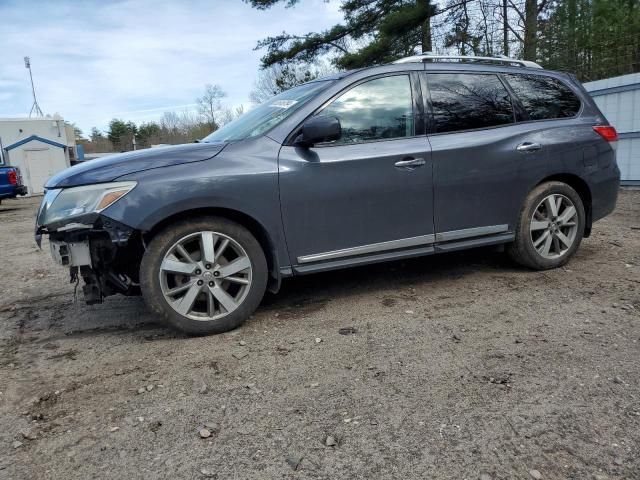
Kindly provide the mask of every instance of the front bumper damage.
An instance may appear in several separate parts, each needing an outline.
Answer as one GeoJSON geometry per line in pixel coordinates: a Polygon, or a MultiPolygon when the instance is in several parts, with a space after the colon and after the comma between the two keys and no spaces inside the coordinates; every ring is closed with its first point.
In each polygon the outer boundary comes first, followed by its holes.
{"type": "Polygon", "coordinates": [[[99,214],[90,214],[68,223],[61,222],[44,226],[36,225],[36,243],[41,244],[42,235],[48,235],[52,258],[59,264],[69,268],[71,283],[78,282],[81,277],[84,283],[82,288],[86,304],[102,303],[105,297],[118,293],[125,295],[139,295],[139,266],[144,250],[143,239],[139,232],[121,223],[99,214]]]}

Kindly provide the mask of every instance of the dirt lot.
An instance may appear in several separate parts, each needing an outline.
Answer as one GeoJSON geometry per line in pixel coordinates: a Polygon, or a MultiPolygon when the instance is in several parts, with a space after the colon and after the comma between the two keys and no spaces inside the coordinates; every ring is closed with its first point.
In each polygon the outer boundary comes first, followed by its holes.
{"type": "Polygon", "coordinates": [[[267,479],[275,478],[450,479],[522,479],[540,474],[543,479],[639,479],[640,467],[640,191],[622,191],[616,214],[598,223],[568,268],[538,273],[515,267],[502,254],[481,250],[286,280],[280,295],[268,297],[252,319],[241,329],[217,337],[187,338],[156,324],[139,298],[110,297],[103,305],[89,307],[74,300],[66,271],[53,265],[46,248],[38,251],[31,236],[38,199],[7,201],[0,206],[0,276],[5,279],[0,299],[0,479],[172,478],[267,479]],[[202,439],[198,432],[206,425],[212,436],[202,439]],[[342,335],[340,328],[355,327],[356,333],[342,335]],[[337,445],[325,445],[329,435],[337,445]]]}

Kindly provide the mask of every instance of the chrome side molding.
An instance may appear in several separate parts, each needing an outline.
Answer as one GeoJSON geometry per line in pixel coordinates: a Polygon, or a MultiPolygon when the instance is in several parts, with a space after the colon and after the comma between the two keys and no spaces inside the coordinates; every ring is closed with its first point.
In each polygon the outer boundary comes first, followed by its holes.
{"type": "Polygon", "coordinates": [[[429,245],[434,243],[434,234],[420,236],[414,237],[366,245],[332,251],[316,254],[298,257],[298,264],[306,263],[365,254],[398,249],[423,245],[429,245]]]}
{"type": "Polygon", "coordinates": [[[361,255],[406,248],[429,245],[439,242],[447,242],[455,240],[478,237],[507,232],[509,227],[506,223],[502,225],[496,225],[472,228],[419,236],[349,248],[302,256],[297,258],[298,264],[308,263],[361,255]]]}
{"type": "Polygon", "coordinates": [[[497,225],[480,227],[444,232],[435,234],[436,242],[445,242],[462,239],[483,236],[494,234],[508,232],[508,227],[507,223],[502,225],[497,225]]]}

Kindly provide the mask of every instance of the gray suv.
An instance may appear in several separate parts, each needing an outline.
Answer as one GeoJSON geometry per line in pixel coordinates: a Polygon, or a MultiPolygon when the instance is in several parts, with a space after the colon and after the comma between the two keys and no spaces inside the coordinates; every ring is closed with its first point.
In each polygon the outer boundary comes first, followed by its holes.
{"type": "Polygon", "coordinates": [[[97,304],[110,294],[142,295],[148,306],[171,325],[190,334],[220,333],[240,326],[259,305],[267,288],[275,293],[284,277],[501,243],[516,262],[533,269],[547,269],[565,265],[591,230],[593,222],[612,212],[616,203],[620,176],[615,157],[617,134],[577,80],[569,74],[542,70],[535,64],[510,59],[424,56],[407,57],[392,64],[341,73],[301,85],[272,98],[197,143],[125,153],[75,166],[49,179],[37,220],[36,238],[48,233],[53,258],[70,268],[71,280],[83,279],[85,301],[97,304]]]}

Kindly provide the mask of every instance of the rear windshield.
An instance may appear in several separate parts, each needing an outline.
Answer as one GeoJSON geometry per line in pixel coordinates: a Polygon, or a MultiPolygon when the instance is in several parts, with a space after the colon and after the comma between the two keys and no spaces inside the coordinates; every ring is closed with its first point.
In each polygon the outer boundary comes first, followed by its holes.
{"type": "Polygon", "coordinates": [[[506,74],[505,77],[523,106],[527,117],[518,120],[540,120],[573,117],[579,112],[582,103],[570,88],[560,81],[554,78],[537,75],[515,74],[506,74]]]}

